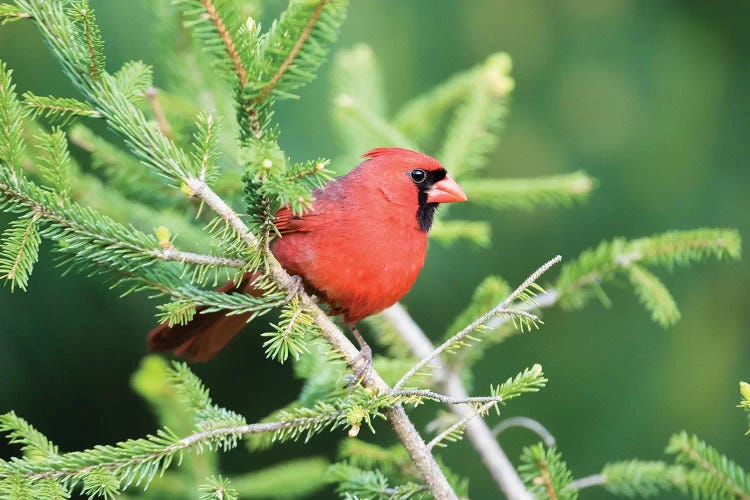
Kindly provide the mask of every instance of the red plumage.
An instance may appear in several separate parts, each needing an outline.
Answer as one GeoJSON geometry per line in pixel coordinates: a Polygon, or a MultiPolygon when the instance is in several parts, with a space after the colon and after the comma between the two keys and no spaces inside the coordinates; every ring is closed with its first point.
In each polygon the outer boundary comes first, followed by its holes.
{"type": "MultiPolygon", "coordinates": [[[[281,208],[276,215],[276,225],[283,236],[271,242],[271,250],[280,263],[290,274],[300,276],[306,289],[329,304],[333,315],[342,315],[345,323],[349,326],[394,304],[409,291],[424,263],[427,246],[427,233],[435,207],[441,202],[465,201],[466,197],[436,159],[413,151],[397,148],[378,148],[363,155],[365,160],[347,175],[334,179],[315,192],[312,208],[300,216],[294,216],[288,208],[281,208]]],[[[187,325],[170,327],[165,324],[156,327],[149,335],[149,350],[154,351],[174,350],[177,355],[196,361],[210,359],[245,325],[248,315],[227,316],[220,313],[199,314],[187,325]]],[[[253,276],[247,275],[238,289],[226,284],[220,291],[253,293],[253,276]]]]}

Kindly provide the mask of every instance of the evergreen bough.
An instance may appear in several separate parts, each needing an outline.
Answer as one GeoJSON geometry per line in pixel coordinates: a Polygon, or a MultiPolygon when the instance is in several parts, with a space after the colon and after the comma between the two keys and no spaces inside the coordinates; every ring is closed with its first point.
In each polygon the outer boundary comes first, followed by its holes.
{"type": "MultiPolygon", "coordinates": [[[[670,291],[648,267],[681,265],[710,258],[739,258],[741,241],[735,230],[707,228],[603,243],[563,266],[558,279],[544,289],[535,282],[560,258],[549,261],[514,290],[498,275],[485,279],[450,329],[443,345],[435,349],[399,305],[368,321],[388,354],[375,357],[375,372],[353,390],[345,390],[347,366],[357,351],[305,293],[286,298],[295,285],[269,253],[266,243],[275,236],[273,213],[284,204],[298,213],[310,206],[313,191],[365,150],[382,145],[410,147],[433,153],[450,166],[473,202],[491,209],[531,209],[566,206],[585,200],[597,182],[582,172],[531,179],[487,179],[480,173],[495,146],[513,86],[510,57],[499,53],[389,113],[376,58],[365,44],[339,52],[333,63],[333,122],[341,138],[342,154],[332,165],[326,158],[294,161],[279,147],[280,126],[273,121],[275,102],[290,98],[314,77],[323,63],[345,17],[346,0],[294,0],[268,30],[256,22],[261,5],[233,0],[180,0],[150,3],[159,24],[164,67],[172,83],[168,90],[153,88],[152,67],[135,60],[110,73],[95,12],[86,0],[19,0],[0,4],[0,22],[33,21],[79,96],[17,95],[11,72],[0,60],[0,209],[16,216],[0,239],[0,275],[12,288],[27,290],[42,238],[52,242],[64,269],[107,277],[126,294],[144,290],[168,300],[158,306],[158,318],[175,325],[189,321],[199,309],[257,316],[277,311],[279,319],[265,336],[266,355],[283,363],[290,360],[304,385],[299,397],[258,424],[214,403],[202,382],[184,365],[149,355],[133,378],[133,388],[152,406],[162,425],[152,436],[66,453],[13,411],[0,416],[0,429],[23,455],[0,463],[0,498],[68,499],[75,490],[90,498],[134,497],[219,499],[306,496],[333,482],[341,497],[398,499],[467,496],[467,481],[454,475],[433,453],[447,442],[489,431],[483,418],[511,398],[543,388],[546,381],[539,364],[511,377],[484,396],[470,398],[465,390],[472,364],[493,344],[542,324],[535,310],[559,304],[566,308],[583,307],[592,296],[607,301],[602,285],[623,275],[654,320],[667,327],[680,318],[670,291]],[[336,465],[318,457],[301,458],[242,475],[222,476],[214,456],[244,443],[250,451],[343,429],[348,433],[336,465]],[[430,402],[447,403],[456,415],[438,420],[435,438],[425,445],[402,408],[430,402]],[[388,418],[403,442],[387,448],[354,438],[377,418],[388,418]],[[224,280],[239,280],[246,271],[260,272],[263,297],[216,293],[211,289],[224,280]],[[95,133],[85,123],[100,120],[122,140],[117,144],[95,133]],[[90,166],[80,165],[69,153],[71,145],[90,155],[90,166]],[[198,200],[197,221],[190,197],[198,200]]],[[[750,480],[742,468],[694,436],[675,434],[668,448],[679,463],[626,461],[606,465],[599,476],[574,481],[557,448],[526,447],[518,471],[506,468],[495,477],[499,487],[511,498],[575,498],[580,488],[601,484],[616,495],[649,497],[669,488],[700,498],[750,498],[750,480]]],[[[430,236],[443,244],[461,240],[487,248],[491,240],[489,223],[441,217],[430,236]]],[[[505,457],[496,440],[478,450],[488,462],[505,457]]],[[[746,383],[740,407],[750,408],[746,383]]]]}

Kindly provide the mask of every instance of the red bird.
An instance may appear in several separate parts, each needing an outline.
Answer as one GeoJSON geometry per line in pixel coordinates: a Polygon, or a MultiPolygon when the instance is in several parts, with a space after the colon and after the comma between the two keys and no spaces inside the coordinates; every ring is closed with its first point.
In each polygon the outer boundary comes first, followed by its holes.
{"type": "MultiPolygon", "coordinates": [[[[363,154],[365,160],[348,174],[334,179],[313,193],[315,199],[311,208],[298,217],[285,207],[277,211],[275,224],[282,236],[271,243],[271,251],[287,272],[300,277],[306,290],[330,305],[332,315],[341,315],[359,342],[362,354],[369,363],[370,349],[355,327],[357,322],[396,303],[409,291],[424,263],[427,246],[427,237],[438,203],[465,202],[467,196],[436,159],[414,151],[398,148],[379,148],[363,154]]],[[[148,338],[150,351],[174,350],[175,354],[193,361],[203,361],[212,358],[243,328],[249,315],[227,315],[220,312],[198,314],[187,324],[170,327],[165,323],[151,331],[148,338]]],[[[218,290],[224,292],[260,293],[251,285],[257,275],[248,272],[237,288],[230,282],[218,290]]]]}

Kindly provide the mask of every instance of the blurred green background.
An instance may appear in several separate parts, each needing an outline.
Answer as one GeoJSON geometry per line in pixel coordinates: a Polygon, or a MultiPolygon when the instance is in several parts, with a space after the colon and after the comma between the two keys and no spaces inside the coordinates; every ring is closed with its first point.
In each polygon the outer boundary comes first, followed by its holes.
{"type": "MultiPolygon", "coordinates": [[[[502,139],[486,172],[487,177],[549,175],[583,169],[601,182],[588,203],[567,209],[492,213],[493,248],[432,245],[424,272],[405,302],[419,323],[437,339],[483,277],[496,272],[514,284],[557,252],[569,259],[605,238],[643,236],[668,230],[709,226],[738,228],[744,238],[749,238],[750,150],[750,37],[747,33],[748,2],[629,2],[624,0],[514,1],[355,0],[337,47],[363,42],[371,45],[384,71],[392,109],[458,71],[480,63],[491,53],[505,50],[513,57],[516,88],[502,139]]],[[[551,430],[576,477],[596,473],[606,461],[626,458],[659,459],[671,433],[684,429],[698,435],[744,465],[750,467],[750,442],[743,436],[748,423],[737,407],[739,379],[749,379],[750,271],[744,261],[711,263],[660,274],[680,305],[684,318],[667,332],[652,322],[626,286],[607,286],[613,308],[594,303],[579,312],[548,311],[541,332],[517,337],[497,347],[477,366],[476,387],[478,392],[538,361],[550,380],[546,390],[511,403],[503,413],[537,418],[551,430]]],[[[74,275],[61,278],[45,252],[32,278],[28,294],[0,289],[0,412],[14,409],[68,451],[149,434],[157,425],[147,406],[130,391],[129,378],[145,352],[145,333],[154,325],[153,304],[143,295],[121,299],[100,282],[74,275]]],[[[218,402],[257,420],[289,400],[299,384],[288,367],[264,359],[257,327],[250,328],[213,362],[195,366],[218,402]]],[[[337,143],[329,124],[331,95],[327,64],[316,82],[302,92],[302,101],[283,102],[276,117],[283,129],[282,145],[294,159],[337,156],[337,143]]],[[[12,67],[19,90],[42,94],[75,95],[30,23],[14,23],[0,29],[0,57],[12,67]]],[[[107,45],[108,67],[115,68],[130,58],[156,63],[149,19],[141,0],[94,1],[107,45]]],[[[223,460],[226,471],[247,471],[291,457],[334,453],[338,435],[318,437],[306,446],[290,444],[257,456],[236,450],[223,460]]],[[[496,489],[467,442],[443,451],[446,463],[469,478],[473,498],[494,498],[496,489]]],[[[522,446],[537,441],[524,430],[509,430],[501,442],[515,461],[522,446]]],[[[454,208],[457,217],[485,219],[488,214],[468,206],[454,208]]],[[[377,440],[392,439],[384,423],[379,425],[377,440]]],[[[1,442],[0,458],[18,452],[1,442]]],[[[425,425],[430,410],[416,413],[419,426],[425,425]]],[[[587,492],[585,498],[605,498],[602,490],[587,492]]],[[[274,0],[268,13],[276,13],[283,3],[274,0]]]]}

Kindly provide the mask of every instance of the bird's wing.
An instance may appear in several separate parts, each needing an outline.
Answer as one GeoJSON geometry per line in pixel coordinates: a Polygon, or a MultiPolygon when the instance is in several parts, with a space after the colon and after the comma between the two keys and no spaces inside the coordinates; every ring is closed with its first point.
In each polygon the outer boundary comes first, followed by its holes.
{"type": "Polygon", "coordinates": [[[297,232],[310,232],[323,221],[317,217],[318,213],[308,213],[301,215],[295,215],[289,207],[283,207],[276,212],[274,223],[277,229],[282,235],[297,232]]]}

